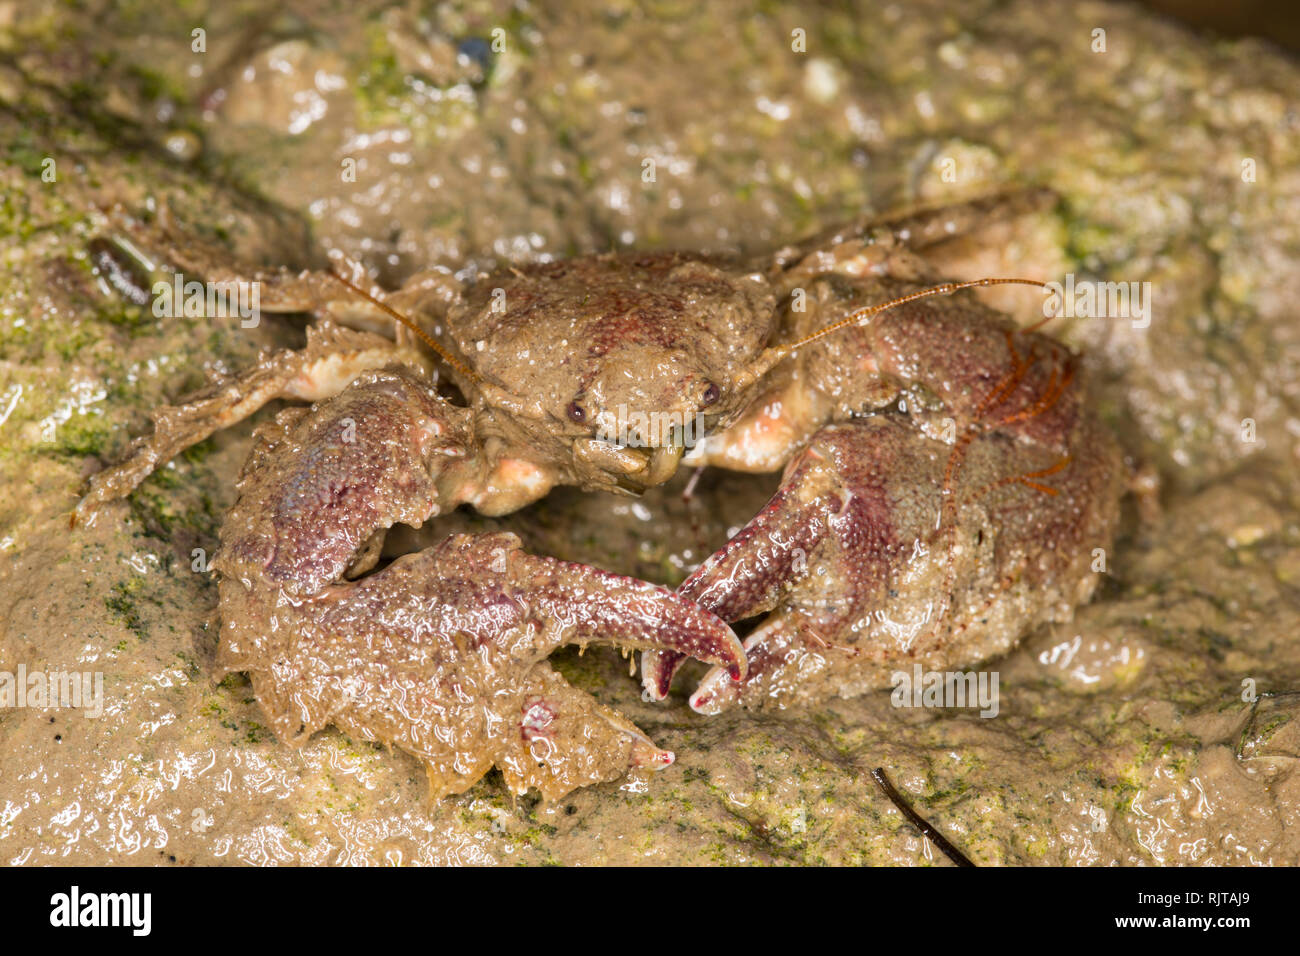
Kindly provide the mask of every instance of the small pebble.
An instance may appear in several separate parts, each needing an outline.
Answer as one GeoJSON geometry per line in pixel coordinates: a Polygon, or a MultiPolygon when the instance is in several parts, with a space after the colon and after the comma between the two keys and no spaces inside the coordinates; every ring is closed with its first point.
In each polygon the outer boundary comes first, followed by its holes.
{"type": "Polygon", "coordinates": [[[188,162],[197,158],[203,147],[200,138],[192,132],[187,130],[175,130],[168,133],[165,138],[163,144],[167,151],[176,158],[184,162],[188,162]]]}

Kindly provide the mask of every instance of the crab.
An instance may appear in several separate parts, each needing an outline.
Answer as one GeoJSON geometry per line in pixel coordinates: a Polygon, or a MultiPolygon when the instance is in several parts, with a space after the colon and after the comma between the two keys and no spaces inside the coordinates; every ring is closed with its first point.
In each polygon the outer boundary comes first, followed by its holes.
{"type": "Polygon", "coordinates": [[[1120,462],[1113,442],[1089,410],[1073,352],[981,304],[965,287],[1023,280],[940,281],[920,254],[929,245],[1014,209],[1041,208],[1046,194],[1031,193],[853,225],[783,249],[760,263],[678,252],[613,253],[509,266],[462,284],[445,271],[419,273],[391,295],[374,288],[359,265],[322,272],[258,272],[160,223],[117,222],[166,263],[215,282],[258,281],[263,311],[314,313],[305,348],[264,354],[257,365],[155,414],[154,433],[137,439],[123,461],[95,475],[72,520],[88,522],[105,503],[128,494],[161,462],[277,398],[298,401],[258,428],[211,566],[219,576],[220,667],[245,672],[278,738],[297,743],[329,724],[412,753],[424,763],[434,798],[465,791],[495,765],[514,793],[536,788],[546,799],[674,759],[625,718],[565,682],[546,659],[562,643],[607,642],[641,654],[645,697],[663,699],[681,662],[693,657],[711,668],[690,701],[698,712],[804,704],[879,687],[899,664],[949,665],[979,661],[1008,649],[1032,625],[1066,615],[1095,588],[1091,551],[1108,546],[1117,518],[1120,462]],[[461,505],[499,516],[538,500],[559,484],[634,496],[668,480],[683,465],[785,473],[774,498],[676,590],[524,551],[512,533],[461,534],[379,566],[385,533],[397,523],[418,527],[461,505]],[[742,645],[729,625],[764,615],[742,645]]]}

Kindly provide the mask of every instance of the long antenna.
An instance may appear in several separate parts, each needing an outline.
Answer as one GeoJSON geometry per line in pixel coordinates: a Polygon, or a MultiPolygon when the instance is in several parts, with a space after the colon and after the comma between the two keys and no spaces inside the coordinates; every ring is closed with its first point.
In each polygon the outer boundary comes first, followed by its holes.
{"type": "Polygon", "coordinates": [[[480,376],[429,335],[411,319],[347,278],[333,268],[328,273],[351,291],[368,301],[405,326],[413,332],[451,367],[469,380],[476,383],[482,380],[480,376]]]}
{"type": "MultiPolygon", "coordinates": [[[[918,299],[938,295],[949,295],[957,291],[970,288],[1010,284],[1028,285],[1050,290],[1050,286],[1046,283],[1036,280],[1020,278],[984,278],[958,283],[947,283],[896,298],[880,304],[859,308],[843,319],[794,343],[775,347],[784,355],[843,328],[862,321],[881,312],[918,299]]],[[[1056,316],[1049,316],[1040,322],[1019,331],[1023,332],[1033,332],[1056,316]]]]}

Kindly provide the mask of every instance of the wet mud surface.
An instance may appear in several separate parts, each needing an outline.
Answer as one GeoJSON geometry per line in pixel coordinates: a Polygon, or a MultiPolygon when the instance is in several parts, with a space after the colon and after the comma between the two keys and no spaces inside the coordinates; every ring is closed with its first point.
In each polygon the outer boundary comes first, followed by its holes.
{"type": "MultiPolygon", "coordinates": [[[[486,4],[446,7],[218,4],[161,12],[148,3],[80,10],[57,3],[0,3],[0,669],[103,673],[103,713],[29,706],[0,709],[0,859],[13,863],[945,863],[871,783],[869,769],[882,765],[922,814],[979,864],[1294,864],[1300,861],[1300,495],[1293,477],[1300,457],[1300,97],[1300,66],[1254,41],[1209,42],[1129,7],[1038,3],[868,5],[806,9],[722,3],[603,4],[589,11],[486,4]],[[627,662],[607,648],[555,655],[557,669],[677,754],[673,767],[578,791],[556,803],[511,798],[494,773],[466,793],[431,805],[418,762],[327,729],[294,751],[266,728],[244,676],[216,679],[215,581],[194,566],[211,553],[254,422],[223,432],[175,460],[89,528],[67,529],[83,482],[148,426],[149,409],[205,384],[205,371],[243,368],[264,348],[302,343],[301,319],[158,318],[131,298],[142,276],[96,255],[108,205],[160,209],[209,240],[265,265],[319,266],[332,248],[361,259],[390,287],[420,268],[468,269],[634,246],[759,254],[865,212],[979,196],[1007,185],[1049,185],[1062,201],[1033,231],[983,249],[989,271],[1152,283],[1151,322],[1066,318],[1053,329],[1086,354],[1103,413],[1138,476],[1098,596],[1069,622],[1038,630],[1000,661],[1000,712],[893,708],[887,691],[800,712],[697,716],[684,703],[697,667],[663,704],[644,704],[627,662]]],[[[456,513],[434,530],[512,529],[530,549],[674,585],[762,504],[775,480],[706,474],[689,503],[679,482],[636,501],[564,490],[508,519],[456,513]]]]}

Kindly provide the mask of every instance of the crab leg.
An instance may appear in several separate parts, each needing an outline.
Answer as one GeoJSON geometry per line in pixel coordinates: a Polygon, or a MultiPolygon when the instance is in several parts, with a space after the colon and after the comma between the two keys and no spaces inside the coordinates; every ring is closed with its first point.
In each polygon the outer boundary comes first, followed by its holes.
{"type": "Polygon", "coordinates": [[[862,257],[862,241],[905,247],[915,253],[930,255],[933,248],[962,237],[969,237],[990,231],[1002,223],[1046,212],[1059,201],[1058,195],[1046,188],[1032,187],[1006,191],[937,207],[906,210],[884,217],[870,216],[835,227],[778,251],[773,261],[787,286],[801,285],[815,276],[848,264],[844,261],[862,257]]]}
{"type": "MultiPolygon", "coordinates": [[[[116,233],[134,244],[133,256],[151,271],[162,263],[217,285],[257,285],[259,310],[269,313],[309,313],[368,331],[385,332],[394,327],[390,315],[370,298],[355,295],[329,271],[264,269],[232,259],[227,250],[179,233],[165,207],[155,223],[144,223],[115,209],[106,212],[116,233]]],[[[459,293],[459,284],[451,275],[430,270],[414,274],[399,291],[384,297],[389,306],[413,313],[442,314],[459,293]]],[[[339,256],[336,260],[355,281],[367,287],[370,283],[362,265],[339,256]]]]}
{"type": "Polygon", "coordinates": [[[609,643],[630,650],[667,650],[694,656],[741,678],[746,668],[740,643],[721,619],[670,590],[606,571],[525,553],[513,534],[456,535],[366,576],[375,537],[396,522],[417,525],[475,496],[489,464],[477,458],[470,412],[450,405],[404,368],[365,374],[338,396],[310,411],[292,408],[263,430],[239,485],[239,498],[223,525],[215,568],[221,573],[222,667],[250,672],[256,694],[278,737],[295,742],[332,723],[365,738],[396,745],[424,761],[435,797],[464,790],[496,764],[517,791],[534,785],[549,797],[624,773],[631,766],[665,767],[673,759],[626,720],[563,682],[545,660],[561,644],[609,643]]]}
{"type": "Polygon", "coordinates": [[[73,523],[85,523],[101,505],[130,493],[161,464],[209,436],[248,417],[274,399],[322,400],[340,392],[352,379],[363,372],[402,361],[421,368],[421,360],[412,350],[399,348],[381,335],[348,330],[327,322],[308,329],[307,346],[300,350],[281,350],[263,356],[256,365],[236,375],[222,377],[179,404],[163,406],[153,412],[154,433],[135,440],[125,459],[91,477],[88,491],[74,512],[73,523]]]}

